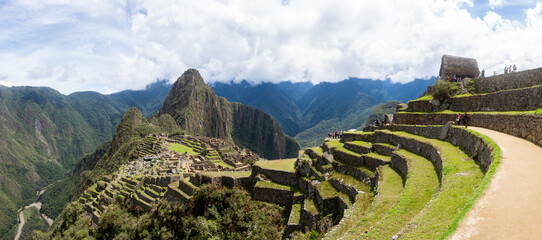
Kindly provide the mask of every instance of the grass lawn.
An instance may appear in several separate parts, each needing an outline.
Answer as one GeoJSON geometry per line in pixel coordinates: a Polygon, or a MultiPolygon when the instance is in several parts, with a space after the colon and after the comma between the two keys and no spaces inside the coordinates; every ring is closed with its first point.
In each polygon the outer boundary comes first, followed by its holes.
{"type": "MultiPolygon", "coordinates": [[[[405,150],[399,150],[395,152],[406,159],[409,168],[408,175],[403,193],[399,198],[396,205],[391,208],[385,215],[370,231],[365,234],[361,235],[361,239],[389,239],[396,234],[408,224],[427,204],[436,193],[439,187],[439,181],[438,176],[431,162],[425,158],[405,150]]],[[[440,219],[434,219],[435,222],[440,219]]]]}
{"type": "Polygon", "coordinates": [[[292,207],[289,220],[289,223],[294,224],[299,224],[301,219],[302,204],[300,203],[296,203],[298,204],[293,204],[292,207]]]}
{"type": "Polygon", "coordinates": [[[187,155],[198,155],[198,153],[196,152],[191,148],[185,145],[180,144],[176,143],[171,143],[169,144],[168,144],[167,148],[170,150],[183,154],[183,153],[187,153],[187,155]]]}
{"type": "Polygon", "coordinates": [[[321,197],[324,199],[331,198],[338,196],[346,203],[348,207],[352,206],[352,202],[351,202],[349,197],[347,194],[336,189],[327,181],[324,181],[314,186],[319,192],[321,197]]]}
{"type": "Polygon", "coordinates": [[[269,169],[281,170],[284,171],[295,172],[295,163],[296,159],[294,158],[292,159],[271,160],[265,161],[257,161],[254,165],[258,166],[262,168],[269,169]]]}
{"type": "MultiPolygon", "coordinates": [[[[403,190],[403,185],[401,176],[389,166],[387,165],[379,168],[380,178],[377,189],[377,194],[369,208],[364,215],[357,214],[353,214],[345,219],[343,224],[345,225],[346,230],[346,234],[334,234],[329,237],[326,235],[326,239],[332,239],[341,236],[343,237],[340,239],[356,239],[363,233],[376,224],[396,203],[403,190]]],[[[358,208],[354,203],[354,213],[359,212],[358,208]]]]}
{"type": "Polygon", "coordinates": [[[293,190],[292,186],[284,185],[273,182],[262,181],[258,181],[255,185],[255,187],[264,188],[276,189],[289,191],[293,191],[293,190]]]}
{"type": "MultiPolygon", "coordinates": [[[[402,230],[402,236],[406,239],[429,239],[442,238],[454,231],[458,223],[470,208],[475,200],[479,197],[489,181],[491,175],[484,175],[479,166],[457,147],[448,142],[423,137],[403,132],[394,132],[393,134],[403,137],[410,138],[433,145],[441,154],[443,161],[443,175],[442,184],[439,190],[439,194],[432,199],[418,215],[411,220],[409,224],[404,226],[402,230]]],[[[489,138],[481,136],[488,145],[493,146],[494,150],[494,156],[499,158],[494,160],[497,164],[492,164],[488,173],[495,173],[490,169],[495,169],[498,164],[500,158],[500,150],[489,138]]]]}
{"type": "Polygon", "coordinates": [[[322,156],[323,156],[323,149],[320,147],[309,147],[311,148],[307,148],[313,150],[317,155],[322,156]]]}
{"type": "Polygon", "coordinates": [[[236,177],[248,177],[253,173],[249,171],[231,172],[233,171],[223,171],[221,172],[199,172],[199,174],[211,177],[225,176],[236,177]]]}
{"type": "Polygon", "coordinates": [[[352,141],[347,143],[363,147],[370,148],[372,147],[372,144],[368,142],[362,141],[352,141]]]}

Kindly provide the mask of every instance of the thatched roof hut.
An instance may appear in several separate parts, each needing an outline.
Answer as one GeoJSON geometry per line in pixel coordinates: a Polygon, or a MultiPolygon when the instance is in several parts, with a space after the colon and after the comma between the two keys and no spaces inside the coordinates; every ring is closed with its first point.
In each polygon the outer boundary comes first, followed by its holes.
{"type": "Polygon", "coordinates": [[[459,57],[448,55],[443,55],[441,63],[440,71],[439,75],[443,78],[450,76],[457,76],[475,78],[473,77],[478,77],[479,73],[480,73],[476,59],[470,58],[459,57]]]}

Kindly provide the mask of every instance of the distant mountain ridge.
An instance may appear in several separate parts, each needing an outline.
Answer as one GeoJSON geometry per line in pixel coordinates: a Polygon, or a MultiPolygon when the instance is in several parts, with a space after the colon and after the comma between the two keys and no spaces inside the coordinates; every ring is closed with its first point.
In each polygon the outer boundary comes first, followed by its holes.
{"type": "Polygon", "coordinates": [[[225,83],[215,83],[210,85],[217,94],[231,101],[237,101],[263,110],[273,116],[287,134],[295,137],[302,147],[307,147],[321,142],[321,138],[329,131],[363,127],[373,107],[381,103],[396,100],[403,102],[419,97],[424,92],[428,86],[433,84],[434,79],[426,80],[417,79],[407,84],[393,83],[389,80],[384,81],[355,78],[351,78],[340,82],[334,83],[323,82],[315,85],[308,82],[294,83],[288,82],[252,84],[246,81],[225,83]]]}

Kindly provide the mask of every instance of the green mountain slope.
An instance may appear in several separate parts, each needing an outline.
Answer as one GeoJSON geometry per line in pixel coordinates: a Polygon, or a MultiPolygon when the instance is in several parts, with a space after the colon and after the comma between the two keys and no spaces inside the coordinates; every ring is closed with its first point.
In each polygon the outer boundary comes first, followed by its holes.
{"type": "Polygon", "coordinates": [[[283,133],[280,127],[271,116],[260,110],[237,103],[231,103],[224,98],[218,97],[210,87],[206,84],[197,70],[189,69],[176,81],[158,114],[169,114],[176,120],[185,134],[198,135],[224,139],[228,141],[232,141],[239,145],[247,148],[269,159],[275,159],[296,156],[299,149],[297,142],[283,133]]]}
{"type": "MultiPolygon", "coordinates": [[[[163,102],[165,95],[157,95],[157,93],[169,91],[170,87],[165,81],[160,81],[140,91],[129,91],[108,95],[104,95],[93,92],[84,92],[74,93],[66,96],[50,88],[40,87],[9,87],[0,86],[0,140],[0,220],[0,237],[15,226],[17,219],[17,209],[36,200],[36,191],[43,187],[61,179],[68,170],[73,168],[81,157],[93,151],[99,145],[113,136],[113,131],[126,110],[132,105],[143,106],[146,114],[150,115],[159,109],[154,102],[163,102]],[[148,96],[140,99],[146,102],[137,99],[142,96],[148,96]]],[[[67,196],[57,196],[62,198],[67,196]]]]}

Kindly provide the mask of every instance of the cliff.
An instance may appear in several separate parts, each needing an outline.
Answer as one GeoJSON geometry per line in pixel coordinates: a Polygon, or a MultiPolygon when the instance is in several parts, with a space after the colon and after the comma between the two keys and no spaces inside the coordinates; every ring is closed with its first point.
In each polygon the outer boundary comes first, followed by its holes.
{"type": "Polygon", "coordinates": [[[271,116],[260,110],[238,103],[231,103],[224,98],[218,97],[210,87],[206,84],[197,70],[189,69],[176,81],[159,112],[159,115],[170,114],[180,126],[184,134],[205,136],[223,139],[227,141],[231,141],[240,146],[248,148],[266,158],[275,159],[296,156],[300,146],[293,138],[286,136],[280,127],[271,116]]]}

